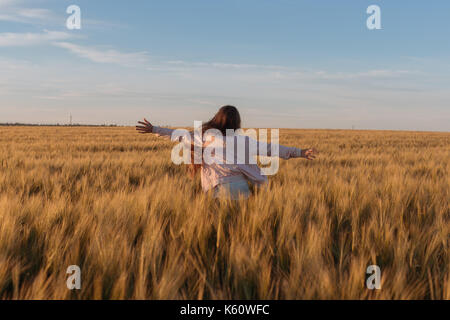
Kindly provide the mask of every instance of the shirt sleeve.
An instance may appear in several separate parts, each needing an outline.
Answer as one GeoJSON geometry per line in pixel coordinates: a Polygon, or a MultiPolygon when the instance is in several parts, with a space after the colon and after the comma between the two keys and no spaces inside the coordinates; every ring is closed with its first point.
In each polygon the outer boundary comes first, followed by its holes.
{"type": "Polygon", "coordinates": [[[159,136],[166,136],[171,137],[173,132],[176,130],[172,129],[155,126],[153,126],[152,133],[153,133],[159,136]]]}
{"type": "Polygon", "coordinates": [[[156,134],[158,136],[168,137],[171,141],[178,142],[192,143],[194,135],[190,132],[185,132],[185,134],[177,135],[181,132],[175,132],[178,130],[154,126],[153,125],[152,133],[156,134]],[[179,133],[177,134],[173,135],[175,133],[179,133]]]}
{"type": "Polygon", "coordinates": [[[293,158],[300,158],[302,150],[298,148],[292,147],[283,146],[283,145],[272,144],[260,141],[257,141],[249,137],[247,143],[248,141],[247,147],[251,156],[261,156],[278,157],[287,160],[293,158]]]}

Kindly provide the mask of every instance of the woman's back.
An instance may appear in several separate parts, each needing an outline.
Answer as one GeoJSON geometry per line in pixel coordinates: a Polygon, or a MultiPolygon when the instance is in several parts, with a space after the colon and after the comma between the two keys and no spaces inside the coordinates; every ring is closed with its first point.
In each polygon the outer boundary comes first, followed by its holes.
{"type": "Polygon", "coordinates": [[[257,156],[279,157],[284,159],[297,158],[302,156],[302,149],[287,147],[276,144],[272,144],[253,139],[248,136],[237,133],[232,135],[224,136],[215,130],[209,130],[204,133],[202,137],[197,137],[194,133],[190,133],[190,138],[183,136],[172,136],[176,131],[172,129],[164,128],[153,126],[153,133],[163,136],[170,136],[173,141],[178,141],[186,145],[185,150],[189,150],[193,149],[194,155],[188,158],[195,160],[200,159],[202,188],[205,192],[220,184],[240,181],[244,178],[254,184],[263,184],[268,181],[267,176],[261,170],[257,164],[257,156]],[[190,148],[192,144],[195,148],[190,148]]]}
{"type": "MultiPolygon", "coordinates": [[[[163,136],[171,137],[173,141],[178,141],[184,145],[182,149],[184,153],[188,152],[189,156],[183,155],[183,160],[175,163],[188,163],[192,173],[201,172],[202,189],[206,192],[214,188],[221,187],[235,191],[245,191],[249,195],[247,181],[256,185],[267,183],[267,175],[274,174],[278,171],[278,158],[288,159],[301,157],[311,160],[315,158],[316,149],[303,150],[296,148],[281,146],[277,142],[271,144],[253,139],[248,136],[236,133],[241,127],[241,120],[238,110],[233,106],[223,106],[214,117],[200,128],[200,134],[190,133],[184,130],[182,135],[177,135],[180,131],[171,129],[154,126],[145,119],[135,128],[141,133],[153,133],[163,136]],[[276,157],[269,168],[258,168],[256,156],[276,157]]],[[[177,153],[172,152],[172,156],[177,153]]]]}

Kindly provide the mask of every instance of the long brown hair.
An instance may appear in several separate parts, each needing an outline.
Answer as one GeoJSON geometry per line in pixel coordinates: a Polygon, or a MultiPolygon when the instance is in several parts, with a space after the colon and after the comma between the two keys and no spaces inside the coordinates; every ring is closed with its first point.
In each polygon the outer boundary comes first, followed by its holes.
{"type": "MultiPolygon", "coordinates": [[[[236,107],[229,105],[221,107],[214,117],[209,121],[203,124],[202,129],[202,137],[204,132],[210,129],[218,129],[225,137],[227,129],[231,129],[236,130],[241,128],[241,118],[239,112],[236,107]]],[[[191,146],[191,163],[189,166],[189,172],[193,178],[200,170],[202,166],[201,164],[194,164],[194,143],[191,146]]]]}

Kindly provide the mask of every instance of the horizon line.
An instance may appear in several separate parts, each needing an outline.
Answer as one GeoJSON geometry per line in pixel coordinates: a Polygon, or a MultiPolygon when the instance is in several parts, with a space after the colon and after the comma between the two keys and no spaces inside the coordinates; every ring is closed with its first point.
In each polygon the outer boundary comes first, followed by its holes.
{"type": "MultiPolygon", "coordinates": [[[[422,130],[400,129],[379,129],[357,128],[350,128],[346,129],[338,128],[294,128],[290,127],[280,128],[264,128],[248,127],[242,129],[269,129],[292,130],[305,130],[303,131],[312,130],[323,131],[327,130],[332,131],[371,131],[394,132],[403,132],[426,133],[450,133],[450,131],[430,130],[422,130]]],[[[134,128],[134,125],[120,124],[85,124],[77,123],[73,124],[47,123],[46,124],[32,123],[7,122],[3,123],[0,123],[0,127],[100,127],[111,128],[115,127],[128,128],[134,128]]],[[[191,128],[191,126],[181,126],[163,125],[159,125],[159,127],[178,128],[191,128]]]]}

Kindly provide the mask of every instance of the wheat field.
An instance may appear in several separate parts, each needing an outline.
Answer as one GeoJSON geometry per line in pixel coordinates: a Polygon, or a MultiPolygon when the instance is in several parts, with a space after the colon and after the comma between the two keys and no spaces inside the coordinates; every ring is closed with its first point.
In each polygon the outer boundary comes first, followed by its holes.
{"type": "Polygon", "coordinates": [[[314,146],[322,152],[315,162],[298,159],[281,161],[279,173],[271,178],[267,188],[256,190],[250,200],[241,202],[219,201],[201,192],[200,179],[191,180],[184,167],[171,164],[170,155],[173,144],[168,140],[150,135],[137,135],[134,128],[42,127],[0,127],[0,299],[450,299],[449,250],[450,217],[449,200],[450,133],[322,130],[281,130],[281,144],[298,147],[314,146]],[[81,266],[82,290],[68,290],[66,272],[69,265],[81,266]],[[368,265],[378,265],[381,270],[381,290],[369,290],[366,286],[368,265]]]}

